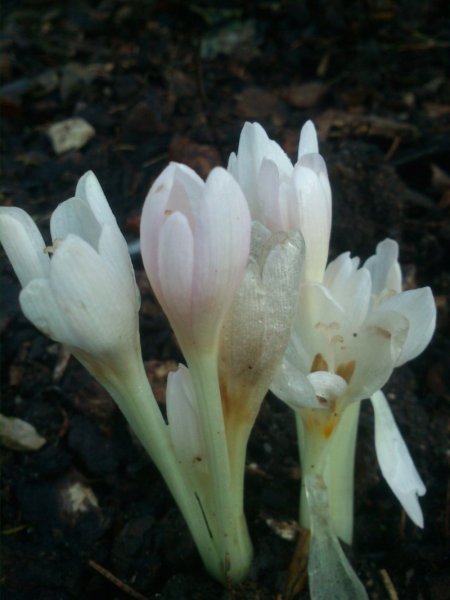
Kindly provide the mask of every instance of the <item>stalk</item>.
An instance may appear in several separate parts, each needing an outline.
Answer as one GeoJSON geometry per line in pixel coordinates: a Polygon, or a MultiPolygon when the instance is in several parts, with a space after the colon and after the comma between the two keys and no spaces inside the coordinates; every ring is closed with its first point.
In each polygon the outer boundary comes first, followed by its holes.
{"type": "Polygon", "coordinates": [[[130,359],[126,365],[121,364],[118,368],[113,370],[99,367],[81,357],[77,356],[90,372],[94,375],[110,394],[115,401],[141,443],[154,462],[163,477],[187,524],[207,571],[215,578],[223,582],[224,578],[223,557],[216,549],[215,541],[212,537],[191,481],[187,477],[177,459],[173,448],[168,429],[152,391],[141,358],[130,359]]]}
{"type": "Polygon", "coordinates": [[[231,466],[229,443],[225,426],[215,352],[188,362],[199,406],[200,419],[206,445],[210,482],[211,505],[207,515],[214,538],[213,540],[222,570],[222,582],[238,583],[244,578],[249,569],[253,554],[243,510],[243,467],[241,463],[237,468],[231,466]]]}

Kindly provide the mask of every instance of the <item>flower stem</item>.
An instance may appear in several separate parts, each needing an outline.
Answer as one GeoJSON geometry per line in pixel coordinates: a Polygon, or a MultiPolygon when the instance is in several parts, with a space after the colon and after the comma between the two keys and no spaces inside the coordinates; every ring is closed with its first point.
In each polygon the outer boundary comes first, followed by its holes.
{"type": "MultiPolygon", "coordinates": [[[[198,401],[201,424],[205,440],[210,481],[211,505],[206,518],[211,519],[210,525],[214,538],[214,542],[223,572],[222,581],[236,583],[242,580],[247,573],[253,556],[253,552],[243,511],[243,462],[230,459],[230,443],[227,439],[217,367],[217,357],[213,354],[202,356],[188,362],[198,401]]],[[[240,444],[243,455],[245,455],[245,445],[240,444]]]]}
{"type": "Polygon", "coordinates": [[[176,457],[166,424],[153,394],[140,355],[129,360],[126,365],[122,364],[115,369],[100,368],[78,356],[87,369],[92,373],[112,396],[134,432],[158,468],[180,509],[192,535],[206,569],[215,578],[224,582],[223,554],[217,552],[216,541],[212,538],[208,523],[205,519],[204,510],[200,503],[196,492],[176,457]]]}

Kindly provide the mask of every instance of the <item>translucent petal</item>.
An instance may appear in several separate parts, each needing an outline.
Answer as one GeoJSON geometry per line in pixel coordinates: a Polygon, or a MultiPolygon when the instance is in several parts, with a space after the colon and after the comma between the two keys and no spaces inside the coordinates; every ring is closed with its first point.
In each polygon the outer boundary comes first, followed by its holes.
{"type": "Polygon", "coordinates": [[[365,262],[364,267],[368,269],[371,275],[372,281],[372,289],[374,294],[379,294],[384,290],[392,290],[396,292],[401,292],[402,287],[401,278],[401,272],[397,261],[399,252],[398,243],[390,239],[386,239],[377,245],[376,254],[372,256],[365,262]]]}
{"type": "Polygon", "coordinates": [[[21,209],[13,207],[0,207],[0,240],[22,286],[25,287],[29,282],[35,278],[47,277],[50,263],[49,255],[45,252],[45,243],[35,223],[27,213],[21,209]]]}
{"type": "Polygon", "coordinates": [[[306,479],[306,496],[310,511],[311,533],[308,566],[308,573],[310,596],[316,600],[368,600],[368,596],[362,584],[353,570],[341,547],[331,522],[328,503],[327,490],[322,478],[318,476],[308,475],[306,479]]]}
{"type": "Polygon", "coordinates": [[[382,391],[377,391],[371,398],[375,415],[375,442],[377,455],[380,468],[385,479],[409,516],[417,526],[423,527],[423,515],[417,497],[425,494],[426,488],[415,467],[405,443],[398,429],[388,403],[382,391]]]}
{"type": "Polygon", "coordinates": [[[396,311],[406,317],[409,323],[408,335],[400,353],[396,360],[395,366],[399,366],[411,360],[420,354],[429,343],[434,332],[436,324],[436,307],[432,293],[429,287],[413,290],[409,290],[393,296],[382,302],[381,307],[382,310],[396,311]]]}
{"type": "Polygon", "coordinates": [[[324,408],[317,399],[314,389],[307,377],[293,364],[284,356],[281,364],[275,373],[270,389],[276,396],[290,406],[294,411],[303,408],[313,408],[322,409],[324,408]]]}
{"type": "Polygon", "coordinates": [[[408,334],[408,320],[399,313],[377,311],[368,318],[362,328],[357,332],[357,336],[350,339],[348,344],[344,344],[339,350],[339,362],[345,365],[350,361],[354,361],[354,371],[349,382],[347,394],[350,400],[360,400],[369,397],[386,383],[394,369],[395,363],[408,334]]]}

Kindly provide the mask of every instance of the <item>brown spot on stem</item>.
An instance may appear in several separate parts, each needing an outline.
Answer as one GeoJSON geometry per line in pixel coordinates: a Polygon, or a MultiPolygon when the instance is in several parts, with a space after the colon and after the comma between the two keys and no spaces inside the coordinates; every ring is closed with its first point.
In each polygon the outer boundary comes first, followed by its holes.
{"type": "Polygon", "coordinates": [[[166,209],[164,212],[165,217],[166,216],[171,216],[169,215],[173,214],[174,211],[170,209],[166,209]]]}
{"type": "Polygon", "coordinates": [[[155,193],[157,193],[161,192],[164,188],[164,184],[160,184],[156,190],[155,189],[155,193]]]}

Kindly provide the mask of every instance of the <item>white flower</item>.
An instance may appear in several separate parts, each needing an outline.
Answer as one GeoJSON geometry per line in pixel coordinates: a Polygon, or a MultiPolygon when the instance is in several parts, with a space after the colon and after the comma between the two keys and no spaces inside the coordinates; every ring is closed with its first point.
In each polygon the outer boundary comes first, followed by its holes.
{"type": "Polygon", "coordinates": [[[309,120],[302,128],[299,145],[297,162],[294,166],[279,145],[269,139],[263,128],[257,123],[246,123],[241,133],[237,155],[232,153],[229,159],[228,169],[240,184],[248,201],[253,219],[259,221],[272,231],[282,231],[301,230],[306,246],[305,279],[309,281],[321,281],[327,260],[331,226],[331,192],[325,163],[318,151],[317,135],[313,123],[309,120]]]}
{"type": "Polygon", "coordinates": [[[153,184],[145,201],[141,223],[141,248],[144,265],[152,287],[170,321],[185,355],[189,352],[217,348],[219,332],[224,318],[243,276],[249,254],[251,221],[246,199],[235,181],[224,169],[218,168],[212,170],[205,183],[189,167],[173,163],[166,168],[153,184]]]}
{"type": "MultiPolygon", "coordinates": [[[[416,496],[424,493],[423,484],[414,469],[411,460],[380,389],[388,380],[394,368],[419,355],[429,342],[435,328],[436,310],[431,290],[424,288],[402,292],[400,268],[397,261],[398,247],[394,241],[386,239],[377,246],[377,252],[359,269],[359,259],[350,257],[349,253],[342,254],[327,266],[322,283],[305,282],[301,287],[299,308],[290,342],[283,363],[272,386],[273,392],[295,409],[310,408],[328,409],[332,415],[340,415],[350,403],[372,397],[376,418],[376,448],[383,474],[404,507],[416,524],[423,523],[416,496]],[[388,467],[388,454],[395,458],[395,466],[388,467]]],[[[326,422],[324,430],[330,436],[330,423],[326,422]]],[[[338,422],[334,421],[331,432],[338,422]]]]}
{"type": "Polygon", "coordinates": [[[77,357],[92,368],[97,361],[103,367],[116,366],[139,347],[137,317],[139,298],[127,246],[96,177],[89,171],[79,180],[74,197],[60,204],[51,216],[52,247],[47,247],[36,225],[26,212],[18,208],[0,208],[0,239],[23,288],[19,298],[21,307],[26,317],[45,334],[68,347],[77,357]]]}

